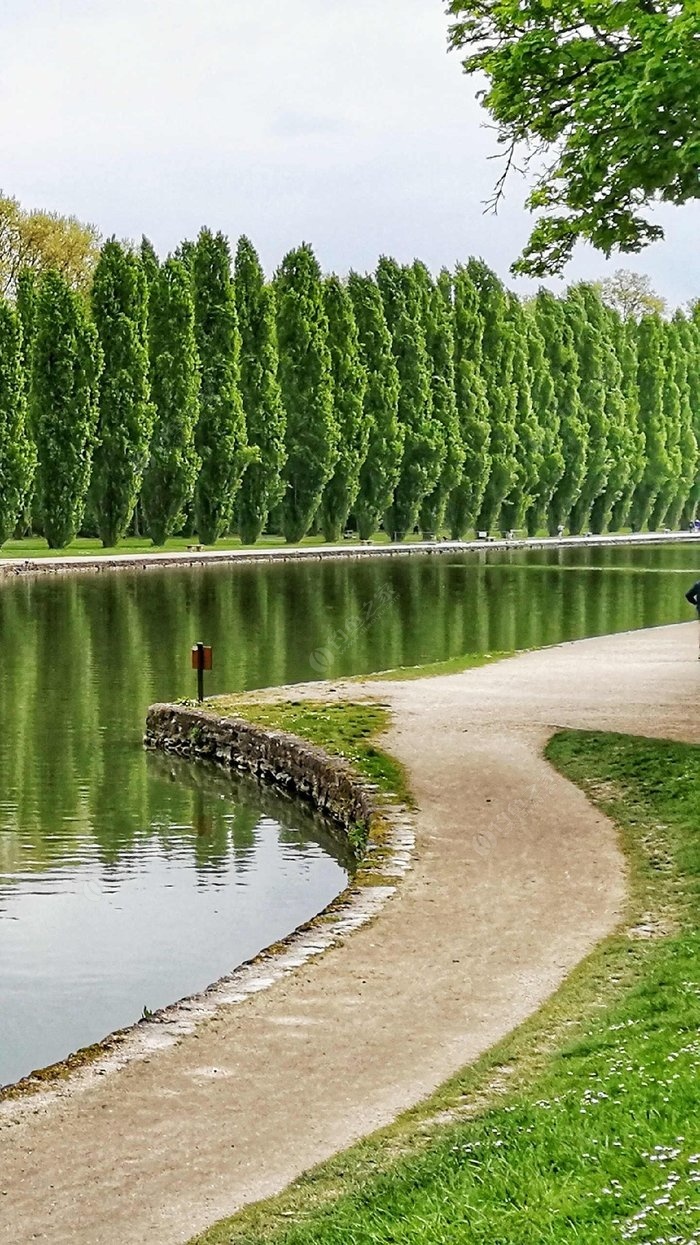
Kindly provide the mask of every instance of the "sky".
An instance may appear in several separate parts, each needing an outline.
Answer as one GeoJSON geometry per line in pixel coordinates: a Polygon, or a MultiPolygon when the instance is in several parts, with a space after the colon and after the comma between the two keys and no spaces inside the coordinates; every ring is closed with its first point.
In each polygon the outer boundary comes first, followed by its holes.
{"type": "MultiPolygon", "coordinates": [[[[516,175],[496,218],[483,210],[498,171],[496,138],[476,97],[478,83],[464,75],[457,55],[447,53],[448,19],[439,0],[95,0],[0,0],[0,187],[29,207],[52,209],[94,222],[104,235],[138,239],[145,232],[162,255],[205,224],[236,239],[241,232],[250,235],[270,273],[288,250],[303,241],[312,243],[325,271],[371,270],[382,253],[406,262],[420,256],[433,270],[479,254],[514,288],[526,293],[538,283],[511,278],[508,269],[528,237],[532,219],[523,207],[528,183],[516,175]]],[[[675,305],[700,295],[699,205],[655,212],[668,237],[637,256],[616,256],[609,262],[590,248],[580,248],[565,274],[568,281],[600,278],[621,266],[648,273],[654,287],[675,305]]]]}

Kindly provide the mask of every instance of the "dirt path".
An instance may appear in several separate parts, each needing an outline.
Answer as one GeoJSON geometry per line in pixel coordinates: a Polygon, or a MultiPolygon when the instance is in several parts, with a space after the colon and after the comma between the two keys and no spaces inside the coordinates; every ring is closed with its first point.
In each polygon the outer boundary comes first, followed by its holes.
{"type": "Polygon", "coordinates": [[[395,1116],[489,1046],[536,1008],[591,946],[614,925],[624,894],[622,866],[611,825],[541,759],[541,747],[555,725],[594,727],[699,741],[697,635],[692,624],[582,642],[530,654],[461,675],[408,683],[371,683],[365,691],[392,705],[396,721],[388,746],[407,764],[418,803],[416,866],[374,923],[258,996],[223,1010],[179,1045],[21,1115],[11,1106],[0,1113],[0,1241],[19,1245],[38,1240],[75,1245],[176,1245],[241,1204],[278,1191],[298,1173],[395,1116]]]}

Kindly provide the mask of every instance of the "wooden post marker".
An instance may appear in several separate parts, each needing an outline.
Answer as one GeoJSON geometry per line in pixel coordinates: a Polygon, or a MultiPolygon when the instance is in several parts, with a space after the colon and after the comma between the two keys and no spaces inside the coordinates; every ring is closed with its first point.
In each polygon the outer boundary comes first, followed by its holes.
{"type": "Polygon", "coordinates": [[[211,671],[213,667],[213,655],[212,648],[200,642],[192,647],[192,668],[197,671],[198,702],[202,703],[204,699],[204,670],[211,671]]]}

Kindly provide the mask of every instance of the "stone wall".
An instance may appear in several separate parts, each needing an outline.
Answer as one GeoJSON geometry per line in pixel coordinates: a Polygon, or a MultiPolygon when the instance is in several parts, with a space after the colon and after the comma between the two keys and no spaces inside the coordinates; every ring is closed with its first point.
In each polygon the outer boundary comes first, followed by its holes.
{"type": "Polygon", "coordinates": [[[369,832],[373,814],[377,811],[376,786],[359,778],[341,759],[332,757],[312,744],[284,732],[252,724],[242,719],[220,717],[190,707],[164,704],[152,706],[148,711],[144,741],[146,747],[159,749],[186,757],[212,761],[224,767],[243,771],[289,795],[304,799],[345,831],[354,850],[361,854],[369,832]]]}

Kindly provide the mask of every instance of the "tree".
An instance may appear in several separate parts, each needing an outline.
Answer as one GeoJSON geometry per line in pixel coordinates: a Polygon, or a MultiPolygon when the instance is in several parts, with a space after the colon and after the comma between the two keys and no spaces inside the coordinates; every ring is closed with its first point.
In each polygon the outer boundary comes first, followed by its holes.
{"type": "Polygon", "coordinates": [[[507,298],[505,289],[496,275],[483,261],[470,259],[468,267],[479,295],[480,311],[484,326],[482,365],[489,414],[490,434],[490,469],[479,516],[477,522],[479,527],[487,531],[498,524],[502,505],[514,484],[516,475],[516,394],[513,382],[513,326],[507,315],[507,298]]]}
{"type": "Polygon", "coordinates": [[[363,403],[364,417],[369,429],[368,451],[359,476],[359,491],[353,508],[361,539],[368,539],[378,530],[383,516],[389,508],[399,479],[403,454],[404,433],[398,419],[399,377],[393,354],[391,335],[387,325],[379,289],[372,277],[350,273],[348,289],[353,306],[367,382],[363,403]]]}
{"type": "Polygon", "coordinates": [[[399,421],[404,433],[403,453],[400,473],[393,500],[385,515],[385,526],[390,536],[400,539],[415,529],[423,501],[434,489],[441,472],[445,454],[443,430],[432,415],[429,363],[421,319],[420,292],[412,272],[402,268],[395,260],[383,257],[378,264],[377,280],[392,341],[392,348],[399,377],[399,421]]]}
{"type": "Polygon", "coordinates": [[[599,331],[604,381],[604,393],[607,451],[606,484],[593,503],[590,521],[592,532],[599,534],[611,528],[616,505],[627,493],[640,451],[638,444],[638,420],[636,406],[628,403],[625,394],[623,367],[618,348],[618,332],[624,329],[624,323],[616,312],[602,303],[592,285],[585,290],[592,295],[588,300],[588,315],[599,331]]]}
{"type": "Polygon", "coordinates": [[[640,420],[637,347],[637,323],[632,320],[626,321],[611,311],[613,344],[620,368],[620,385],[624,405],[623,428],[625,449],[619,452],[624,456],[627,467],[626,477],[621,495],[613,505],[610,529],[617,532],[627,525],[633,498],[643,475],[646,458],[646,439],[640,420]]]}
{"type": "Polygon", "coordinates": [[[662,323],[662,354],[664,365],[664,378],[662,403],[668,473],[659,490],[649,521],[649,526],[652,531],[669,524],[677,527],[690,487],[695,479],[698,454],[687,386],[687,368],[682,343],[675,324],[662,323]]]}
{"type": "Polygon", "coordinates": [[[698,467],[700,463],[700,445],[697,434],[698,410],[694,409],[693,402],[697,398],[696,379],[694,375],[693,343],[685,317],[680,312],[666,327],[669,354],[673,356],[675,368],[675,378],[679,393],[680,426],[678,472],[670,501],[663,519],[664,524],[674,530],[679,529],[690,498],[697,489],[698,467]]]}
{"type": "Polygon", "coordinates": [[[371,429],[364,406],[367,376],[361,356],[358,331],[351,299],[347,289],[335,275],[324,281],[324,305],[328,323],[334,399],[334,415],[339,435],[339,453],[334,472],[325,488],[319,512],[319,518],[324,535],[328,541],[336,542],[340,539],[359,492],[361,469],[367,457],[371,429]]]}
{"type": "Polygon", "coordinates": [[[624,269],[617,269],[612,276],[599,283],[600,292],[604,302],[624,319],[639,320],[643,314],[656,313],[662,316],[666,309],[666,300],[653,291],[649,276],[624,269]]]}
{"type": "Polygon", "coordinates": [[[26,419],[26,397],[20,315],[4,300],[0,300],[0,546],[6,541],[14,530],[29,493],[36,464],[34,443],[27,434],[26,419]]]}
{"type": "MultiPolygon", "coordinates": [[[[680,310],[674,317],[674,321],[678,326],[680,337],[683,342],[686,355],[686,379],[696,441],[700,448],[700,316],[697,320],[691,315],[685,316],[680,310]]],[[[687,525],[696,518],[700,507],[700,476],[693,483],[684,507],[681,519],[682,523],[687,525]]]]}
{"type": "Polygon", "coordinates": [[[496,123],[508,164],[493,198],[500,199],[504,180],[521,144],[531,144],[548,159],[528,199],[530,209],[542,212],[516,270],[537,275],[561,271],[580,237],[607,254],[614,248],[633,253],[664,234],[660,226],[643,217],[640,208],[657,200],[680,204],[698,196],[697,96],[700,83],[700,42],[697,38],[697,0],[629,0],[611,5],[590,0],[452,0],[447,9],[456,19],[451,30],[452,46],[466,53],[465,71],[486,75],[488,86],[481,99],[496,123]]]}
{"type": "Polygon", "coordinates": [[[461,478],[465,459],[457,407],[455,387],[452,275],[443,270],[437,283],[433,282],[426,267],[418,261],[414,265],[414,273],[423,290],[423,324],[431,376],[431,392],[432,414],[442,428],[445,447],[444,462],[435,487],[423,502],[420,514],[420,525],[423,532],[437,533],[443,530],[448,499],[461,478]]]}
{"type": "Polygon", "coordinates": [[[640,427],[645,438],[645,456],[644,467],[632,501],[629,518],[634,530],[641,530],[648,522],[660,492],[669,480],[669,465],[666,441],[666,425],[664,409],[665,369],[663,354],[663,323],[657,314],[644,315],[637,328],[637,377],[640,427]]]}
{"type": "Polygon", "coordinates": [[[95,514],[98,532],[104,547],[115,547],[125,534],[139,496],[153,428],[153,409],[150,402],[147,336],[147,285],[142,263],[113,238],[105,244],[96,268],[92,290],[92,309],[104,360],[99,389],[99,419],[90,490],[91,511],[95,514]]]}
{"type": "Polygon", "coordinates": [[[587,430],[581,411],[578,364],[571,329],[567,321],[562,302],[546,290],[540,290],[535,299],[533,312],[544,343],[545,353],[551,374],[557,406],[559,443],[564,466],[550,499],[547,514],[548,530],[553,535],[566,525],[574,505],[579,497],[586,470],[587,430]]]}
{"type": "Polygon", "coordinates": [[[491,461],[489,450],[490,432],[486,389],[482,373],[484,323],[480,310],[479,292],[468,268],[460,266],[456,270],[454,282],[455,392],[462,441],[465,451],[465,461],[462,477],[450,496],[447,511],[448,522],[453,539],[461,539],[469,528],[473,527],[481,508],[489,474],[491,461]]]}
{"type": "Polygon", "coordinates": [[[279,359],[279,375],[283,404],[287,414],[285,488],[281,509],[283,534],[288,542],[297,542],[308,532],[318,509],[324,489],[333,472],[338,457],[338,430],[334,415],[332,369],[320,268],[311,247],[306,243],[286,256],[275,278],[279,359]]]}
{"type": "Polygon", "coordinates": [[[240,388],[247,425],[248,443],[257,456],[248,466],[243,477],[236,510],[236,522],[242,540],[246,545],[255,543],[264,529],[270,512],[281,502],[284,492],[282,474],[285,462],[285,416],[278,378],[278,357],[273,288],[266,284],[257,253],[249,240],[243,236],[238,243],[235,262],[234,285],[241,343],[240,360],[240,388]]]}
{"type": "Polygon", "coordinates": [[[541,432],[541,465],[534,481],[532,502],[525,514],[525,524],[528,535],[533,537],[549,523],[549,512],[552,498],[565,470],[560,431],[560,421],[554,384],[536,311],[536,303],[532,302],[524,307],[526,326],[531,398],[533,413],[541,432]]]}
{"type": "Polygon", "coordinates": [[[82,522],[89,482],[98,416],[98,398],[102,356],[98,338],[82,297],[74,292],[61,274],[48,270],[41,279],[38,297],[30,395],[30,422],[36,442],[38,462],[36,480],[38,512],[44,533],[51,548],[63,548],[75,538],[82,522]]]}
{"type": "Polygon", "coordinates": [[[16,296],[18,276],[23,269],[30,269],[38,274],[51,269],[63,276],[72,289],[87,290],[99,255],[100,241],[99,233],[94,226],[82,223],[72,216],[65,216],[52,212],[24,210],[16,199],[0,193],[0,294],[16,296]]]}
{"type": "Polygon", "coordinates": [[[142,500],[147,529],[154,545],[163,545],[181,523],[183,510],[191,500],[199,466],[194,440],[199,414],[199,374],[194,321],[194,309],[189,275],[180,261],[169,258],[161,267],[151,286],[149,298],[149,342],[151,393],[155,414],[149,461],[144,477],[142,500]]]}
{"type": "Polygon", "coordinates": [[[193,256],[192,273],[196,337],[201,377],[198,420],[195,441],[201,464],[195,489],[194,504],[195,525],[201,541],[211,546],[229,529],[242,476],[250,457],[247,445],[245,418],[240,391],[240,340],[229,245],[223,234],[204,229],[200,232],[193,256]]]}
{"type": "Polygon", "coordinates": [[[564,305],[578,364],[580,406],[582,419],[586,426],[586,465],[578,497],[572,509],[569,520],[571,531],[576,534],[587,530],[594,502],[605,492],[611,460],[608,445],[609,420],[606,402],[606,389],[610,378],[606,373],[606,356],[601,328],[600,301],[596,291],[590,286],[580,285],[570,288],[564,305]]]}
{"type": "Polygon", "coordinates": [[[147,283],[150,286],[157,274],[160,266],[160,261],[153,245],[151,241],[144,235],[142,238],[140,248],[140,256],[147,283]]]}
{"type": "Polygon", "coordinates": [[[538,418],[533,405],[533,372],[530,357],[529,335],[532,326],[519,299],[510,292],[507,296],[506,317],[509,325],[513,343],[513,383],[515,394],[515,472],[512,486],[502,508],[502,524],[505,531],[522,529],[526,524],[527,516],[534,507],[545,467],[545,428],[538,418]]]}

